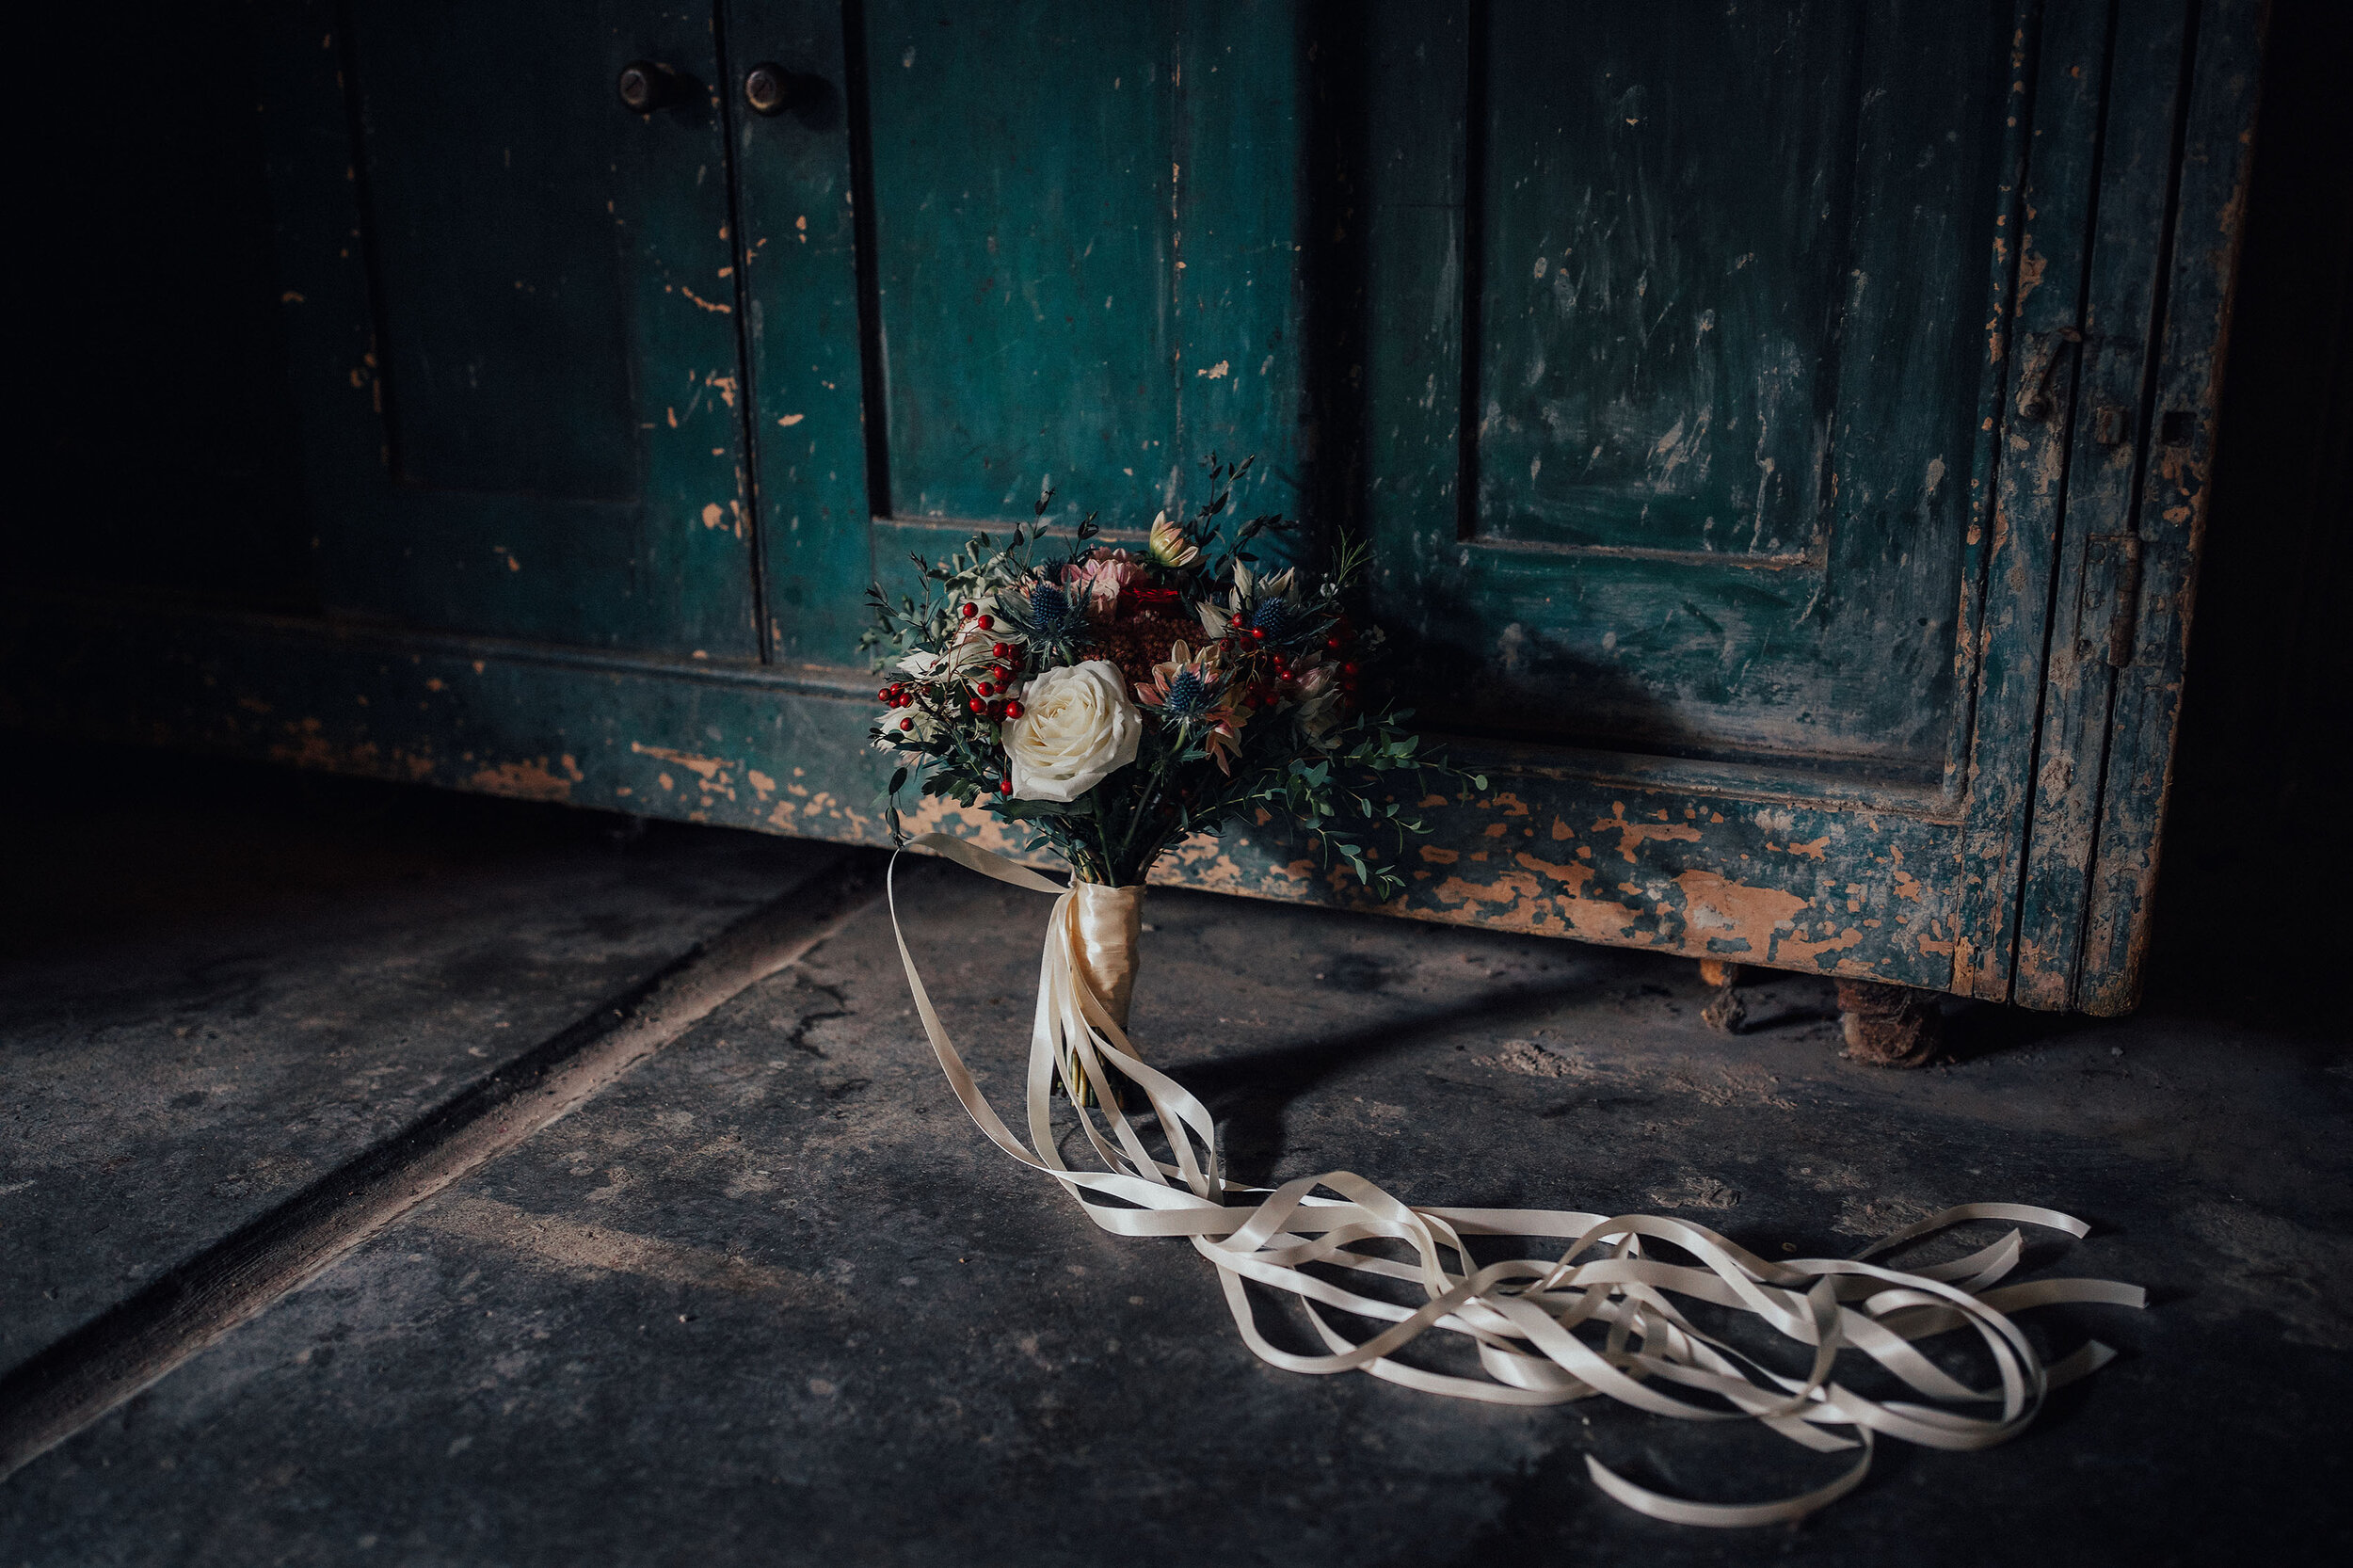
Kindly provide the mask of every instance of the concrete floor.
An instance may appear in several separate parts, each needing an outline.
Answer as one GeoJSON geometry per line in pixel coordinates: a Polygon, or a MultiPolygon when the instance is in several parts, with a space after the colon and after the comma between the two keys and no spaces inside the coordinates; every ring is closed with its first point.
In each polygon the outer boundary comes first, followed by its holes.
{"type": "MultiPolygon", "coordinates": [[[[1840,1467],[1758,1431],[1675,1423],[1600,1402],[1537,1412],[1460,1404],[1371,1381],[1273,1371],[1238,1342],[1209,1269],[1181,1242],[1112,1239],[970,1127],[920,1038],[879,911],[732,1002],[586,1107],[472,1175],[99,1423],[0,1482],[0,1564],[1021,1562],[2306,1562],[2353,1547],[2346,1447],[2353,1344],[2352,1058],[2344,1032],[2177,993],[2121,1023],[1967,1011],[1950,1066],[1893,1074],[1841,1060],[1825,982],[1782,976],[1753,990],[1743,1036],[1709,1032],[1688,960],[1159,892],[1134,1018],[1145,1047],[1213,1106],[1236,1174],[1256,1181],[1345,1166],[1414,1201],[1673,1211],[1768,1254],[1841,1252],[1943,1204],[1984,1197],[2052,1205],[2095,1222],[2087,1241],[2037,1247],[2041,1269],[2145,1283],[2153,1309],[2058,1308],[2025,1317],[2054,1354],[2094,1334],[2124,1352],[2013,1444],[1971,1455],[1885,1446],[1867,1485],[1804,1526],[1732,1533],[1656,1525],[1606,1500],[1584,1477],[1587,1451],[1649,1484],[1726,1501],[1799,1490],[1840,1467]]],[[[795,843],[285,775],[179,764],[170,806],[119,792],[14,799],[0,996],[0,1367],[28,1355],[801,877],[823,856],[795,843]]],[[[936,865],[917,868],[911,935],[944,1013],[1001,1108],[1016,1101],[1045,901],[936,865]]]]}

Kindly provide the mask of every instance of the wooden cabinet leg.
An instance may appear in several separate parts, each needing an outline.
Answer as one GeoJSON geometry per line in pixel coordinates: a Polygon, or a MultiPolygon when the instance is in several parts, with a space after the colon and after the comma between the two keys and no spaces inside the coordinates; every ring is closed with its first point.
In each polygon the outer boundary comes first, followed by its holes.
{"type": "Polygon", "coordinates": [[[1892,1068],[1928,1065],[1940,1052],[1944,1043],[1943,1018],[1935,994],[1900,986],[1841,978],[1834,983],[1842,1032],[1853,1061],[1892,1068]]]}
{"type": "Polygon", "coordinates": [[[1705,958],[1699,961],[1700,974],[1704,984],[1716,987],[1715,994],[1703,1008],[1702,1018],[1707,1025],[1728,1033],[1738,1033],[1746,1016],[1745,1002],[1737,990],[1744,975],[1742,966],[1719,959],[1705,958]]]}

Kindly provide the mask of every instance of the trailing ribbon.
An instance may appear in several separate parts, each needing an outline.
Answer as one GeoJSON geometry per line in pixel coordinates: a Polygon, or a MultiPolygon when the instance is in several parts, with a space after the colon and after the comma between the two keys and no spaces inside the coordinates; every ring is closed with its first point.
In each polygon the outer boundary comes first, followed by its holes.
{"type": "Polygon", "coordinates": [[[1610,1496],[1656,1519],[1711,1527],[1748,1527],[1799,1519],[1854,1489],[1867,1475],[1877,1433],[1946,1450],[1987,1448],[2023,1431],[2049,1392],[2099,1368],[2114,1354],[2097,1341],[2047,1367],[2008,1314],[2061,1302],[2143,1307],[2142,1288],[2094,1279],[2050,1279],[1997,1288],[2023,1254],[2019,1230],[1965,1257],[1908,1272],[1868,1260],[1961,1223],[1993,1219],[2085,1236],[2085,1223],[2049,1208],[1988,1202],[1953,1207],[1874,1242],[1852,1258],[1762,1259],[1705,1227],[1654,1215],[1407,1206],[1359,1176],[1337,1171],[1267,1189],[1233,1185],[1220,1176],[1213,1119],[1193,1095],[1141,1060],[1096,985],[1105,979],[1080,931],[1084,885],[1065,886],[951,835],[929,833],[908,841],[998,881],[1057,898],[1042,960],[1027,1084],[1029,1146],[1016,1137],[979,1091],[929,1000],[890,899],[894,931],[917,1010],[952,1088],[983,1132],[1013,1158],[1061,1181],[1097,1226],[1122,1236],[1182,1236],[1216,1266],[1241,1337],[1265,1362],[1299,1373],[1359,1371],[1422,1391],[1502,1404],[1546,1405],[1602,1395],[1652,1413],[1702,1421],[1753,1419],[1817,1452],[1856,1451],[1854,1464],[1823,1487],[1775,1501],[1728,1505],[1674,1498],[1635,1484],[1587,1455],[1591,1478],[1610,1496]],[[1804,1376],[1787,1376],[1690,1322],[1672,1296],[1748,1313],[1812,1354],[1804,1376]],[[1294,1295],[1330,1353],[1302,1354],[1278,1349],[1261,1335],[1245,1280],[1294,1295]],[[1068,1169],[1050,1132],[1050,1093],[1057,1074],[1076,1072],[1092,1092],[1070,1099],[1105,1172],[1068,1169]],[[1997,1369],[1997,1385],[1975,1389],[1930,1363],[1916,1343],[1963,1327],[1977,1332],[1997,1369]],[[1472,1341],[1485,1378],[1442,1374],[1395,1361],[1394,1354],[1433,1328],[1472,1341]],[[1833,1379],[1840,1352],[1860,1352],[1929,1402],[1868,1400],[1833,1379]],[[1477,1266],[1465,1240],[1473,1235],[1564,1239],[1558,1259],[1515,1258],[1477,1266]],[[1113,1071],[1142,1090],[1168,1144],[1173,1162],[1154,1158],[1111,1092],[1113,1071]],[[1428,1300],[1413,1307],[1354,1291],[1307,1266],[1418,1285],[1428,1300]],[[1338,1331],[1317,1304],[1391,1325],[1359,1341],[1338,1331]],[[1409,1243],[1417,1260],[1410,1264],[1354,1249],[1376,1239],[1409,1243]],[[1668,1262],[1644,1251],[1645,1240],[1671,1244],[1696,1263],[1668,1262]],[[1713,1396],[1729,1409],[1679,1398],[1670,1387],[1713,1396]]]}

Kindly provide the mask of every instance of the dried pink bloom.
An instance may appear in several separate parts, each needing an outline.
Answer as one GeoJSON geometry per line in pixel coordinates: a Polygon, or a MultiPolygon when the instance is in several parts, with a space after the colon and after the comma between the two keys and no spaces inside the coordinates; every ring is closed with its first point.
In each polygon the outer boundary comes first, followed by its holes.
{"type": "Polygon", "coordinates": [[[1142,566],[1124,550],[1098,548],[1083,560],[1073,562],[1065,569],[1063,584],[1066,590],[1083,596],[1090,618],[1099,622],[1113,619],[1121,592],[1131,584],[1144,581],[1142,566]]]}

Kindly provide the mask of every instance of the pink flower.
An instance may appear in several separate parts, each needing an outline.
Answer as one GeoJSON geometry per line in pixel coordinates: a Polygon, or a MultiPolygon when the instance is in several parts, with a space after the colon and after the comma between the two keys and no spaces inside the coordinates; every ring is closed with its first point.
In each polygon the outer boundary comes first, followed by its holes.
{"type": "Polygon", "coordinates": [[[1314,745],[1325,746],[1339,718],[1343,698],[1339,666],[1319,662],[1296,676],[1292,683],[1299,704],[1295,716],[1303,735],[1314,745]]]}
{"type": "Polygon", "coordinates": [[[1152,681],[1135,684],[1138,703],[1183,725],[1199,727],[1205,748],[1229,776],[1234,758],[1238,756],[1240,730],[1247,715],[1234,704],[1220,669],[1215,648],[1204,648],[1197,656],[1181,641],[1173,644],[1169,660],[1154,666],[1152,681]]]}
{"type": "Polygon", "coordinates": [[[1073,562],[1065,568],[1063,586],[1077,596],[1083,598],[1090,619],[1104,621],[1113,619],[1122,590],[1144,579],[1141,565],[1124,550],[1097,549],[1083,560],[1073,562]]]}

